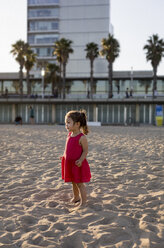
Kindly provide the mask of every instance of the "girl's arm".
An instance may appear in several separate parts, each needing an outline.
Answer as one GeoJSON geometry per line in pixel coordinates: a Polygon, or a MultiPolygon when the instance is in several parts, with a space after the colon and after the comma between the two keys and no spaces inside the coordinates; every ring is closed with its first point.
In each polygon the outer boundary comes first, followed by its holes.
{"type": "Polygon", "coordinates": [[[88,145],[87,138],[85,136],[81,136],[80,141],[79,139],[79,143],[82,147],[83,153],[82,151],[81,157],[74,163],[79,167],[80,167],[83,161],[86,157],[88,152],[88,145]]]}

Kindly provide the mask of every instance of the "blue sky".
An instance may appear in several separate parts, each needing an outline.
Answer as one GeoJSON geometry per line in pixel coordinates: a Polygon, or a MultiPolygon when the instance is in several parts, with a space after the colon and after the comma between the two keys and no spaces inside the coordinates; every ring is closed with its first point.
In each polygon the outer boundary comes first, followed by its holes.
{"type": "MultiPolygon", "coordinates": [[[[158,33],[159,37],[164,39],[164,0],[111,0],[111,21],[114,27],[114,36],[119,40],[121,49],[120,55],[114,64],[114,70],[130,70],[132,66],[134,70],[152,70],[151,64],[146,61],[145,54],[143,47],[150,35],[158,33]]],[[[26,21],[27,15],[27,11],[26,0],[3,0],[1,4],[0,13],[0,29],[1,35],[0,44],[0,52],[1,56],[0,65],[0,72],[14,72],[19,70],[19,65],[15,61],[15,60],[10,53],[11,45],[20,39],[26,41],[27,37],[26,33],[27,27],[26,21]]],[[[164,57],[159,67],[158,72],[159,75],[164,75],[164,57]]]]}

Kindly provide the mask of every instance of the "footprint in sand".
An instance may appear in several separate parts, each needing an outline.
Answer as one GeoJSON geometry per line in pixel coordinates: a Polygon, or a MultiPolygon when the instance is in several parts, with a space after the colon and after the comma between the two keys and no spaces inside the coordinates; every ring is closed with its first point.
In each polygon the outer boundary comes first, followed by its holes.
{"type": "Polygon", "coordinates": [[[18,220],[22,225],[35,225],[38,221],[38,219],[30,215],[26,215],[19,217],[18,220]]]}
{"type": "Polygon", "coordinates": [[[13,223],[10,224],[5,227],[5,230],[8,232],[14,232],[16,229],[16,225],[13,223]]]}
{"type": "Polygon", "coordinates": [[[65,231],[63,230],[67,229],[67,225],[66,225],[62,223],[55,223],[53,226],[53,228],[58,230],[65,231]]]}
{"type": "Polygon", "coordinates": [[[61,239],[61,248],[67,248],[71,247],[69,248],[73,247],[84,248],[83,243],[83,241],[87,240],[87,241],[91,239],[89,238],[91,238],[89,234],[83,234],[83,233],[79,231],[76,231],[72,233],[66,237],[63,237],[63,239],[61,239]]]}
{"type": "Polygon", "coordinates": [[[47,205],[48,207],[53,208],[57,207],[58,205],[58,203],[53,201],[50,201],[47,205]]]}

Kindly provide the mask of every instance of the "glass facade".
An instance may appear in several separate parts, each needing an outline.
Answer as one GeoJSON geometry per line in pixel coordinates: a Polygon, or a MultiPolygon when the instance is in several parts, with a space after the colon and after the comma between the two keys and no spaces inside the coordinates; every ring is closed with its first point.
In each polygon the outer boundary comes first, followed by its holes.
{"type": "MultiPolygon", "coordinates": [[[[37,95],[41,95],[42,93],[42,83],[39,81],[32,81],[31,84],[31,94],[35,96],[37,93],[37,95]]],[[[50,95],[52,91],[52,86],[51,84],[47,84],[44,90],[45,95],[50,95]]]]}
{"type": "Polygon", "coordinates": [[[57,8],[39,8],[35,9],[29,9],[28,12],[28,18],[35,18],[50,17],[57,18],[59,15],[59,9],[57,8]]]}
{"type": "MultiPolygon", "coordinates": [[[[123,95],[128,87],[129,90],[132,89],[134,94],[137,93],[145,94],[152,93],[152,84],[153,84],[152,80],[148,79],[147,80],[143,79],[133,79],[133,81],[130,80],[130,79],[127,79],[123,80],[113,80],[113,91],[119,93],[117,94],[122,93],[123,95]]],[[[159,82],[158,83],[159,85],[159,82]]]]}
{"type": "Polygon", "coordinates": [[[37,34],[35,35],[29,35],[28,38],[28,43],[31,44],[54,44],[55,41],[57,41],[59,36],[57,34],[43,35],[37,34]]]}
{"type": "Polygon", "coordinates": [[[4,89],[6,89],[7,87],[8,91],[8,92],[13,93],[17,93],[15,94],[19,93],[19,81],[12,81],[14,82],[10,81],[4,81],[3,84],[4,89]]]}
{"type": "Polygon", "coordinates": [[[42,91],[42,87],[41,82],[37,81],[32,81],[31,84],[31,94],[33,95],[40,94],[41,96],[42,91]]]}
{"type": "Polygon", "coordinates": [[[82,93],[83,91],[85,94],[87,85],[85,81],[81,80],[73,80],[71,81],[66,83],[66,87],[68,88],[68,93],[75,94],[80,94],[79,90],[80,88],[82,93]]]}
{"type": "Polygon", "coordinates": [[[36,53],[38,57],[52,57],[52,56],[54,49],[51,47],[40,47],[38,48],[33,48],[31,49],[35,52],[33,53],[36,53]]]}
{"type": "Polygon", "coordinates": [[[161,93],[159,92],[164,92],[164,80],[158,80],[157,85],[158,92],[161,93]]]}
{"type": "Polygon", "coordinates": [[[28,0],[28,30],[27,34],[28,42],[33,50],[37,55],[38,58],[42,57],[46,58],[49,63],[53,59],[53,46],[55,42],[59,39],[59,19],[58,21],[60,8],[59,7],[59,0],[28,0]]]}
{"type": "Polygon", "coordinates": [[[28,31],[51,31],[58,30],[59,26],[59,25],[58,21],[29,21],[28,27],[28,31]]]}
{"type": "Polygon", "coordinates": [[[108,90],[108,81],[106,80],[97,80],[96,83],[96,87],[95,87],[96,89],[96,93],[99,93],[97,94],[102,93],[106,93],[108,90]]]}
{"type": "MultiPolygon", "coordinates": [[[[5,90],[7,89],[8,90],[8,94],[16,94],[16,95],[20,93],[19,80],[2,80],[4,81],[0,81],[0,93],[1,95],[5,94],[5,90]]],[[[27,86],[26,81],[23,81],[23,91],[25,95],[27,92],[27,86]]]]}
{"type": "Polygon", "coordinates": [[[151,91],[152,93],[153,82],[150,80],[141,80],[137,81],[140,83],[137,85],[137,91],[140,92],[144,92],[146,94],[150,93],[151,91]]]}
{"type": "MultiPolygon", "coordinates": [[[[85,80],[67,80],[66,83],[66,97],[69,98],[87,98],[88,93],[88,89],[90,92],[90,87],[89,80],[83,79],[85,80]]],[[[133,96],[134,98],[147,97],[152,97],[152,81],[151,79],[146,81],[143,79],[144,80],[138,79],[140,80],[135,80],[135,84],[133,96]],[[148,91],[145,91],[146,87],[145,85],[148,85],[148,91]]],[[[104,99],[108,97],[108,80],[97,80],[94,84],[94,91],[93,98],[102,99],[104,99]]],[[[5,89],[7,88],[9,94],[19,94],[19,80],[1,80],[0,83],[0,93],[1,95],[5,93],[5,89]]],[[[115,81],[114,79],[113,86],[113,98],[117,99],[126,97],[125,92],[126,87],[128,87],[129,80],[118,80],[119,84],[123,86],[119,88],[120,93],[118,95],[118,89],[115,85],[114,87],[115,81]],[[124,82],[126,84],[122,85],[123,82],[124,82]]],[[[39,57],[44,57],[51,56],[53,52],[53,48],[42,47],[40,48],[33,48],[34,52],[37,53],[39,57]]],[[[36,80],[38,81],[35,80],[31,82],[31,91],[36,94],[40,94],[42,92],[41,79],[36,80]]],[[[157,92],[158,92],[157,96],[164,96],[164,79],[159,79],[161,80],[157,80],[157,92]]],[[[49,82],[46,89],[45,90],[46,94],[52,95],[51,94],[52,90],[52,86],[51,82],[49,82]]],[[[23,82],[23,91],[25,95],[27,92],[27,87],[25,79],[23,82]]],[[[62,80],[60,84],[61,86],[62,84],[62,80]]],[[[59,93],[60,89],[58,89],[59,93]]]]}
{"type": "Polygon", "coordinates": [[[28,0],[28,5],[41,5],[54,4],[58,4],[59,2],[59,0],[28,0]]]}

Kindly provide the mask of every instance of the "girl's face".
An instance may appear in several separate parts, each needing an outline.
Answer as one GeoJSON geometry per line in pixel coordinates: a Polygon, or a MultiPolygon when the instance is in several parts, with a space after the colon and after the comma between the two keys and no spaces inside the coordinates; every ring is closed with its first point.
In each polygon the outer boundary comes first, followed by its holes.
{"type": "Polygon", "coordinates": [[[72,119],[69,117],[65,119],[65,126],[68,131],[71,132],[75,131],[79,129],[79,123],[74,122],[76,123],[74,123],[72,119]]]}

